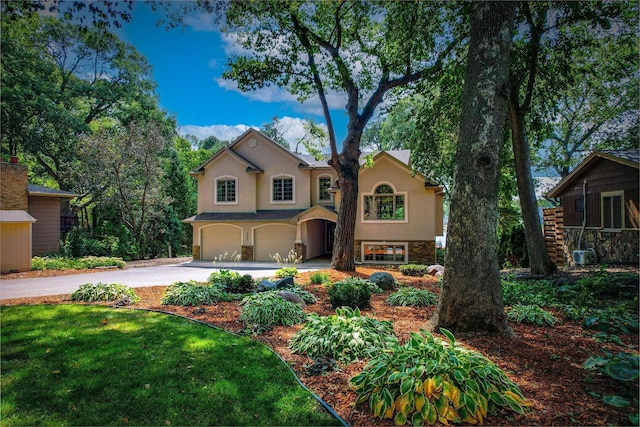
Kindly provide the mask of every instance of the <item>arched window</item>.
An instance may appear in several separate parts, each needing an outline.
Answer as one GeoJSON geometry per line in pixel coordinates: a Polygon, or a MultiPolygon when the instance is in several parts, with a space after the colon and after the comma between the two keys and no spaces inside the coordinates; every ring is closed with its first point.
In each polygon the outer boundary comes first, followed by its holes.
{"type": "Polygon", "coordinates": [[[216,178],[216,204],[237,204],[237,178],[230,176],[225,176],[223,177],[216,178]]]}
{"type": "Polygon", "coordinates": [[[282,174],[281,175],[275,176],[271,178],[271,187],[272,203],[295,203],[294,195],[295,193],[294,180],[293,176],[282,174]]]}
{"type": "Polygon", "coordinates": [[[387,184],[381,184],[375,188],[373,194],[364,195],[364,221],[401,221],[406,219],[405,210],[405,194],[397,194],[391,186],[387,184]]]}

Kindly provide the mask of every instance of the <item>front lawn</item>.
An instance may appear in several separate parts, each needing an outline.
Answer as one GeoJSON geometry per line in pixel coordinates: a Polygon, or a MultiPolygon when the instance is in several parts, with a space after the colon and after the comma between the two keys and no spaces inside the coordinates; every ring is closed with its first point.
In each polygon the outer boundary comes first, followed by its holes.
{"type": "Polygon", "coordinates": [[[241,337],[188,320],[154,312],[119,310],[103,307],[75,305],[55,305],[51,306],[21,306],[3,307],[0,313],[1,331],[2,364],[0,417],[3,425],[310,425],[340,425],[337,420],[321,409],[316,399],[299,385],[288,368],[264,345],[247,337],[241,337]]]}

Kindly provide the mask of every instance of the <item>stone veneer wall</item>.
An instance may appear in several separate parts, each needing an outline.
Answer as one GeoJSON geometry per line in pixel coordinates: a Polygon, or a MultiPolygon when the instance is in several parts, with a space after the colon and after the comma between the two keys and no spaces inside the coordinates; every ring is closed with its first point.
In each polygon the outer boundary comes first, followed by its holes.
{"type": "Polygon", "coordinates": [[[28,171],[26,165],[16,164],[1,162],[0,165],[0,209],[7,210],[17,210],[28,211],[28,195],[27,191],[28,185],[28,171]]]}
{"type": "Polygon", "coordinates": [[[242,246],[241,253],[241,260],[244,261],[253,261],[254,257],[253,246],[242,246]]]}
{"type": "Polygon", "coordinates": [[[306,259],[306,247],[307,246],[302,243],[295,243],[295,249],[296,255],[297,257],[301,257],[301,261],[299,261],[305,263],[306,259]]]}
{"type": "MultiPolygon", "coordinates": [[[[431,265],[436,263],[436,241],[402,241],[402,243],[408,243],[408,262],[418,264],[431,265]]],[[[362,240],[355,240],[355,259],[362,262],[361,253],[362,240]]],[[[393,241],[385,241],[385,243],[397,243],[393,241]]]]}
{"type": "Polygon", "coordinates": [[[200,246],[194,245],[192,247],[192,256],[194,261],[201,260],[200,246]]]}
{"type": "MultiPolygon", "coordinates": [[[[640,230],[605,231],[598,229],[585,229],[581,243],[581,249],[593,248],[598,256],[598,264],[631,264],[638,265],[640,261],[639,251],[640,241],[640,230]]],[[[564,236],[563,249],[566,260],[573,266],[572,251],[578,249],[578,242],[580,238],[581,228],[571,228],[565,227],[563,230],[564,236]]]]}

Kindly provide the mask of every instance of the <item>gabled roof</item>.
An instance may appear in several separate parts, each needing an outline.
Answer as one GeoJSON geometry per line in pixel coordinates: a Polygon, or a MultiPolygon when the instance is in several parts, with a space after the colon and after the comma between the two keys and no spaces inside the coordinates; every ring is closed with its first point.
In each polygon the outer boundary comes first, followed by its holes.
{"type": "Polygon", "coordinates": [[[264,171],[252,163],[232,150],[228,147],[224,147],[211,157],[195,169],[188,174],[193,175],[198,175],[204,173],[204,168],[210,163],[224,155],[229,155],[237,160],[242,164],[246,166],[246,172],[251,174],[252,173],[261,173],[264,171]]]}
{"type": "Polygon", "coordinates": [[[33,184],[28,184],[28,195],[33,196],[57,197],[64,198],[71,198],[78,197],[81,195],[63,190],[54,189],[39,185],[33,184]]]}
{"type": "Polygon", "coordinates": [[[33,223],[38,221],[30,215],[25,211],[17,210],[0,210],[0,223],[33,223]]]}
{"type": "MultiPolygon", "coordinates": [[[[416,175],[425,182],[425,187],[439,187],[439,184],[435,181],[419,172],[412,169],[410,160],[411,154],[411,150],[390,150],[388,151],[382,151],[375,154],[373,158],[374,163],[382,157],[386,157],[399,166],[405,169],[408,173],[416,175]]],[[[361,173],[363,170],[364,165],[366,162],[366,155],[360,158],[361,166],[361,173]]]]}
{"type": "Polygon", "coordinates": [[[594,151],[581,162],[546,195],[550,198],[556,198],[578,177],[600,159],[604,159],[625,165],[633,168],[640,169],[640,150],[637,149],[633,150],[614,150],[594,151]]]}
{"type": "Polygon", "coordinates": [[[300,168],[309,168],[313,166],[305,159],[289,150],[276,142],[272,139],[265,135],[261,132],[252,128],[250,128],[237,138],[229,145],[229,149],[233,149],[237,145],[244,141],[249,136],[253,134],[260,137],[265,139],[271,143],[275,148],[279,150],[284,154],[289,157],[294,161],[298,162],[300,168]]]}
{"type": "Polygon", "coordinates": [[[304,220],[308,218],[309,220],[314,219],[328,219],[333,221],[337,221],[337,212],[330,207],[325,206],[321,205],[314,205],[304,211],[297,216],[298,221],[304,220]]]}

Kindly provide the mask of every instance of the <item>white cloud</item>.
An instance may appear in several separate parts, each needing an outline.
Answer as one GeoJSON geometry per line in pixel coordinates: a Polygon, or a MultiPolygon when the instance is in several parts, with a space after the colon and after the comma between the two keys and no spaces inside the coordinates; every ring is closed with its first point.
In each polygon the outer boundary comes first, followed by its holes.
{"type": "Polygon", "coordinates": [[[199,140],[203,140],[212,135],[221,140],[226,141],[232,141],[251,127],[257,128],[254,126],[249,126],[244,124],[230,125],[223,125],[211,125],[207,126],[189,125],[181,126],[178,132],[182,135],[193,135],[199,140]]]}
{"type": "Polygon", "coordinates": [[[187,15],[184,19],[184,24],[192,29],[197,32],[214,32],[218,31],[218,26],[215,21],[217,16],[213,13],[200,13],[198,14],[193,14],[187,15]]]}

